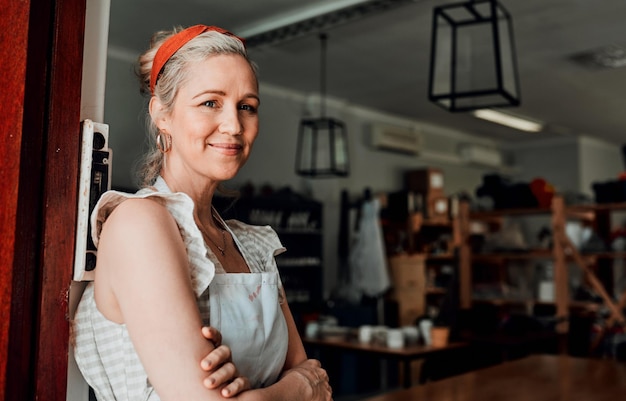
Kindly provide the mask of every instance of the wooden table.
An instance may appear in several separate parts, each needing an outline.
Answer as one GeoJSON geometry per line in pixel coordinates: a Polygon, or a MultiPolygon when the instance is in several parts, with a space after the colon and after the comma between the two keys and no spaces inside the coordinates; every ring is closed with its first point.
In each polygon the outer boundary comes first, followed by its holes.
{"type": "Polygon", "coordinates": [[[423,358],[431,354],[444,352],[463,347],[468,346],[468,343],[458,342],[450,343],[443,347],[437,347],[421,345],[409,345],[402,348],[392,348],[380,345],[372,344],[364,344],[354,340],[340,340],[308,339],[303,339],[304,344],[307,348],[334,349],[342,352],[351,351],[362,354],[368,354],[379,358],[396,360],[402,363],[403,367],[403,386],[408,389],[411,385],[411,361],[423,358]]]}
{"type": "Polygon", "coordinates": [[[626,363],[609,360],[578,358],[561,355],[536,355],[438,381],[365,399],[367,401],[409,401],[413,400],[444,401],[607,401],[622,400],[626,398],[626,363]]]}

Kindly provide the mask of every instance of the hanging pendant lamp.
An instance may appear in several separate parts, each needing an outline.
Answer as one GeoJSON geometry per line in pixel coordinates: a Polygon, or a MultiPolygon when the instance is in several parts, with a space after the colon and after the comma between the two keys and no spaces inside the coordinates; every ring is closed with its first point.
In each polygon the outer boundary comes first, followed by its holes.
{"type": "Polygon", "coordinates": [[[465,111],[494,107],[517,106],[521,103],[511,17],[504,7],[495,0],[473,0],[466,2],[434,7],[432,28],[429,91],[429,100],[452,112],[465,111]]]}
{"type": "Polygon", "coordinates": [[[346,127],[344,123],[336,119],[325,117],[326,109],[325,101],[326,79],[326,43],[327,35],[322,33],[319,37],[321,45],[320,92],[320,102],[321,114],[319,118],[305,118],[300,121],[297,144],[296,163],[296,174],[314,178],[337,177],[348,176],[349,170],[346,127]]]}

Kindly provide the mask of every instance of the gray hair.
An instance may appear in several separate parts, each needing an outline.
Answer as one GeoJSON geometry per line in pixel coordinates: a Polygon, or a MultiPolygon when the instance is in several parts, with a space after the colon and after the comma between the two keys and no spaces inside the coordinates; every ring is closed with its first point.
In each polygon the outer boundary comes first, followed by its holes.
{"type": "MultiPolygon", "coordinates": [[[[256,65],[250,60],[243,44],[238,38],[214,31],[209,31],[201,34],[191,40],[179,49],[165,64],[155,84],[153,96],[157,97],[165,107],[167,113],[171,110],[180,87],[188,81],[188,65],[193,62],[204,60],[213,55],[226,54],[240,55],[248,61],[258,81],[256,65]]],[[[140,187],[152,185],[160,173],[163,166],[163,155],[156,146],[156,138],[159,130],[148,112],[146,119],[148,149],[146,153],[137,165],[137,180],[140,187]]],[[[160,31],[155,33],[152,38],[150,47],[146,52],[139,56],[136,72],[140,80],[140,89],[142,94],[150,95],[150,78],[153,61],[158,49],[168,38],[184,29],[177,27],[170,31],[160,31]]]]}

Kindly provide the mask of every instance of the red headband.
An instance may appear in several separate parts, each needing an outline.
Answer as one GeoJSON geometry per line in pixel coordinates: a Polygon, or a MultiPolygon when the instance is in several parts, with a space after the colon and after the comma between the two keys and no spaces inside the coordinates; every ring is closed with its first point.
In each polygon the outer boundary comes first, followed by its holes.
{"type": "Polygon", "coordinates": [[[154,58],[150,78],[150,90],[153,95],[154,91],[154,88],[160,73],[169,59],[183,46],[192,39],[205,32],[214,31],[234,37],[244,43],[243,39],[222,28],[216,26],[196,25],[185,29],[167,39],[159,48],[154,58]]]}

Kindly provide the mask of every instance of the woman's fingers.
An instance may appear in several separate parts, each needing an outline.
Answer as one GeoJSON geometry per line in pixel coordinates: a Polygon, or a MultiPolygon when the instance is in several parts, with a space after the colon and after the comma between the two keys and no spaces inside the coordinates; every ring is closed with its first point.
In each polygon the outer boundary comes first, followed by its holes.
{"type": "Polygon", "coordinates": [[[210,389],[214,389],[219,387],[224,384],[236,379],[238,375],[236,368],[232,362],[227,363],[223,364],[204,379],[204,386],[210,389]]]}
{"type": "Polygon", "coordinates": [[[215,328],[205,325],[202,329],[202,333],[205,338],[213,343],[215,347],[208,355],[201,360],[201,365],[202,369],[210,373],[203,381],[204,386],[210,389],[216,389],[221,387],[220,392],[224,398],[233,397],[251,388],[248,378],[241,376],[232,362],[232,354],[230,348],[225,345],[221,345],[222,339],[221,333],[215,328]]]}
{"type": "Polygon", "coordinates": [[[314,401],[325,401],[332,400],[332,389],[330,385],[328,375],[325,369],[321,368],[321,364],[318,360],[310,359],[287,371],[284,375],[292,374],[296,374],[307,383],[308,390],[303,399],[314,401]]]}
{"type": "Polygon", "coordinates": [[[221,390],[221,394],[226,398],[235,396],[242,392],[250,389],[251,385],[249,381],[246,377],[239,376],[221,390]]]}
{"type": "Polygon", "coordinates": [[[202,330],[202,333],[205,338],[213,343],[215,347],[219,347],[221,345],[222,341],[222,336],[219,330],[215,329],[214,327],[208,326],[203,326],[201,332],[202,330]]]}
{"type": "Polygon", "coordinates": [[[248,378],[240,376],[235,366],[231,361],[222,365],[216,370],[203,380],[206,388],[213,389],[223,387],[221,390],[221,394],[225,397],[233,397],[251,388],[248,378]]]}
{"type": "Polygon", "coordinates": [[[201,360],[201,366],[204,371],[210,372],[220,368],[220,366],[228,363],[232,361],[232,356],[231,351],[229,347],[225,345],[220,345],[222,346],[217,347],[201,360]]]}

